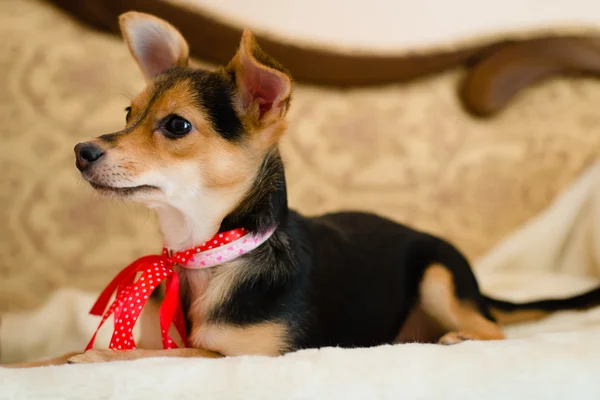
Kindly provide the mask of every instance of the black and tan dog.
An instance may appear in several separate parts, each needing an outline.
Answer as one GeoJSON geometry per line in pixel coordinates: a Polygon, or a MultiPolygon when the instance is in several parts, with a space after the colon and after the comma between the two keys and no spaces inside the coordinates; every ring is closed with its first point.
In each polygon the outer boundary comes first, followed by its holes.
{"type": "Polygon", "coordinates": [[[447,345],[466,340],[492,340],[504,338],[498,323],[537,318],[559,309],[584,309],[600,303],[600,289],[573,298],[516,304],[491,299],[481,294],[469,264],[455,247],[443,240],[369,213],[336,213],[308,219],[288,209],[284,170],[277,143],[285,131],[293,81],[283,67],[260,50],[249,30],[244,32],[238,52],[227,66],[211,71],[188,67],[188,44],[174,27],[153,16],[132,12],[122,15],[120,21],[125,40],[148,82],[147,88],[133,100],[127,111],[125,129],[76,146],[77,166],[85,179],[100,193],[146,204],[157,211],[165,245],[172,250],[186,249],[203,242],[218,232],[241,227],[260,233],[276,227],[274,234],[261,246],[238,259],[207,270],[181,270],[181,288],[192,348],[172,350],[91,351],[53,361],[88,362],[156,356],[210,357],[252,354],[277,355],[298,349],[330,346],[357,347],[409,341],[438,341],[447,345]]]}

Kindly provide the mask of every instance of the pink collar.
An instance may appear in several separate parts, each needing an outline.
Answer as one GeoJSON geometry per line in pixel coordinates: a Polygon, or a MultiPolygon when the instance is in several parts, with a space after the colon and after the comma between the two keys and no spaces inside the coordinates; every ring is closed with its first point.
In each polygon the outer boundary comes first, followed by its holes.
{"type": "Polygon", "coordinates": [[[272,236],[276,228],[271,228],[263,234],[251,233],[244,228],[239,228],[217,234],[207,241],[196,247],[173,254],[170,259],[184,268],[189,269],[201,269],[214,267],[224,263],[229,262],[257,248],[272,236]]]}

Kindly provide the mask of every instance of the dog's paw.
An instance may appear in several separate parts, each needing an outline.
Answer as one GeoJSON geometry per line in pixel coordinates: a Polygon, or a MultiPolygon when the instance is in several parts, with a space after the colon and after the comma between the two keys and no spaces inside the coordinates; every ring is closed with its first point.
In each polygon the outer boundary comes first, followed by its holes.
{"type": "Polygon", "coordinates": [[[68,364],[76,364],[95,363],[113,361],[118,359],[116,351],[108,349],[92,349],[70,357],[67,361],[68,364]]]}
{"type": "Polygon", "coordinates": [[[460,343],[465,341],[474,340],[474,338],[468,334],[463,332],[449,332],[440,338],[438,342],[439,344],[448,345],[452,345],[460,343]]]}

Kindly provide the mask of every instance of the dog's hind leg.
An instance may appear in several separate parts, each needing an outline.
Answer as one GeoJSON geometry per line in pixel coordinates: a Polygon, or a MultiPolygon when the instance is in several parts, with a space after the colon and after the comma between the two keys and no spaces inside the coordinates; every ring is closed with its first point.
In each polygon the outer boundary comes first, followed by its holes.
{"type": "Polygon", "coordinates": [[[437,323],[445,334],[439,339],[439,343],[446,344],[453,344],[468,340],[497,340],[505,338],[499,326],[490,318],[486,317],[482,311],[479,291],[474,277],[471,271],[460,271],[460,276],[470,278],[462,280],[460,295],[457,290],[457,271],[452,271],[451,267],[440,264],[431,264],[425,270],[419,286],[419,303],[422,310],[437,323]]]}

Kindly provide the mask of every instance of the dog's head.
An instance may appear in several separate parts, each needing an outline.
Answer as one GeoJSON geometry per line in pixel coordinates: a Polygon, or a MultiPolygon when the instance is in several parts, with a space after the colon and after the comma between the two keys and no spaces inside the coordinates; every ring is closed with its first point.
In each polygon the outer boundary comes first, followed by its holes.
{"type": "Polygon", "coordinates": [[[178,30],[163,20],[147,14],[128,12],[119,18],[124,39],[147,80],[147,87],[133,99],[126,111],[126,126],[122,131],[104,135],[75,147],[76,164],[83,177],[100,193],[130,199],[154,208],[166,203],[178,209],[189,207],[192,202],[197,212],[211,214],[210,219],[221,219],[238,204],[253,182],[264,158],[273,150],[286,127],[285,117],[289,106],[292,86],[291,78],[281,66],[259,48],[251,32],[244,31],[238,51],[228,65],[214,70],[193,69],[188,66],[189,56],[188,45],[178,30]]]}

